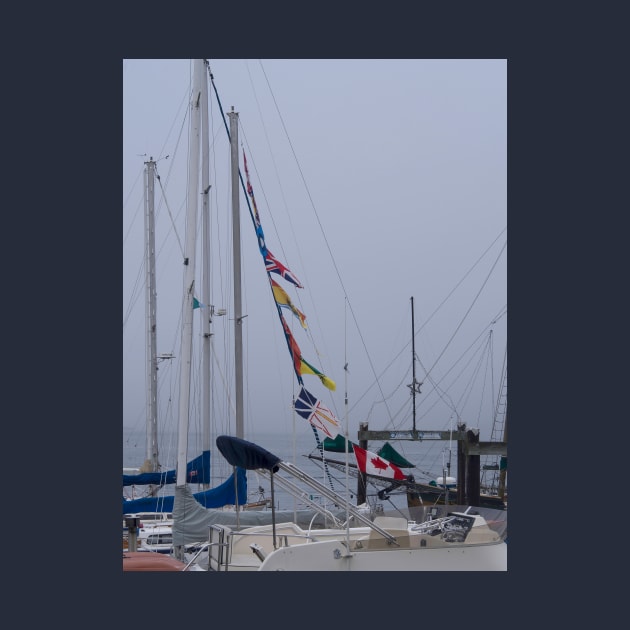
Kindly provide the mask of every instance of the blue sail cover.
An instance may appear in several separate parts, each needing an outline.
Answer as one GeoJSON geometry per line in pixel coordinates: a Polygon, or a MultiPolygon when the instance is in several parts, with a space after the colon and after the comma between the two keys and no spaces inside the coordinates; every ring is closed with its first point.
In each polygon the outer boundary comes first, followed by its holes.
{"type": "MultiPolygon", "coordinates": [[[[221,484],[215,488],[193,494],[199,504],[206,508],[217,508],[238,503],[240,505],[247,503],[247,481],[246,470],[237,467],[236,472],[238,495],[238,502],[235,487],[234,474],[221,484]]],[[[123,514],[143,512],[173,512],[174,504],[174,496],[165,496],[163,497],[147,497],[131,500],[122,500],[123,514]]]]}
{"type": "MultiPolygon", "coordinates": [[[[133,474],[123,474],[123,486],[140,485],[157,485],[172,484],[176,483],[176,469],[162,472],[152,472],[133,474]]],[[[201,455],[187,463],[187,482],[191,483],[210,484],[210,451],[203,451],[201,455]]],[[[159,511],[170,511],[168,510],[156,510],[159,511]]]]}

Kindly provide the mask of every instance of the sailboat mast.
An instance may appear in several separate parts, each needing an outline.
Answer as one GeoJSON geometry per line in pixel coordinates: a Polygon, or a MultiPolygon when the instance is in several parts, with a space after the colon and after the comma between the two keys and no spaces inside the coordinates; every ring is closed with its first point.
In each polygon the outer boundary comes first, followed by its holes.
{"type": "MultiPolygon", "coordinates": [[[[202,259],[203,263],[202,272],[202,302],[204,306],[201,310],[202,316],[202,428],[202,451],[210,451],[210,368],[211,336],[210,327],[212,311],[210,305],[211,300],[210,293],[210,227],[209,204],[209,135],[207,61],[203,61],[206,68],[202,74],[201,91],[201,109],[202,131],[201,149],[202,159],[201,173],[202,185],[202,259]]],[[[205,488],[210,484],[204,483],[205,488]]]]}
{"type": "Polygon", "coordinates": [[[156,164],[152,157],[145,164],[145,184],[144,188],[145,208],[145,240],[146,308],[146,359],[147,363],[146,404],[147,419],[146,436],[146,458],[145,467],[149,468],[148,472],[157,472],[159,465],[158,459],[157,416],[157,360],[156,337],[156,291],[155,268],[155,219],[154,214],[155,168],[156,164]]]}
{"type": "Polygon", "coordinates": [[[236,412],[235,435],[240,438],[244,438],[243,388],[242,320],[241,273],[239,189],[238,142],[238,115],[232,106],[232,111],[228,113],[230,122],[231,160],[232,217],[234,292],[235,383],[235,406],[236,412]]]}
{"type": "Polygon", "coordinates": [[[412,384],[413,416],[413,430],[415,435],[416,427],[416,383],[415,360],[415,337],[414,314],[414,299],[412,295],[411,300],[411,311],[412,333],[412,377],[413,379],[412,384]]]}
{"type": "Polygon", "coordinates": [[[186,233],[184,260],[182,346],[180,381],[178,435],[178,453],[176,486],[186,485],[186,476],[190,397],[190,388],[192,357],[194,293],[196,242],[196,230],[199,188],[200,109],[202,75],[204,71],[203,60],[194,60],[193,83],[190,106],[191,112],[187,202],[186,233]]]}

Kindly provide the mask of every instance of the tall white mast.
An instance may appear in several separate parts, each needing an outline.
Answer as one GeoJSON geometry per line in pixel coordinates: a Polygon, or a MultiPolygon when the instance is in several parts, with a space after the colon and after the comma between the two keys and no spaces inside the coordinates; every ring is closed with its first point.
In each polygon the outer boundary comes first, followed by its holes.
{"type": "MultiPolygon", "coordinates": [[[[210,227],[209,204],[209,135],[207,61],[204,60],[204,68],[201,84],[201,101],[202,137],[201,145],[202,159],[201,173],[202,183],[202,247],[203,251],[202,256],[203,265],[202,270],[202,302],[204,306],[200,309],[202,316],[202,333],[203,337],[202,350],[202,451],[210,451],[211,444],[210,425],[210,361],[211,344],[210,320],[212,313],[210,290],[210,227]]],[[[208,488],[209,484],[205,482],[204,487],[208,488]]]]}
{"type": "Polygon", "coordinates": [[[144,197],[145,213],[144,217],[145,233],[145,285],[146,303],[145,307],[146,325],[146,365],[147,369],[146,398],[147,425],[146,430],[146,459],[144,467],[147,472],[157,472],[159,467],[158,456],[157,417],[157,360],[156,337],[156,291],[155,268],[155,228],[154,205],[155,179],[155,162],[151,156],[149,161],[145,162],[144,187],[144,197]]]}
{"type": "Polygon", "coordinates": [[[230,120],[231,163],[232,203],[233,235],[233,262],[234,284],[234,320],[235,342],[235,404],[236,414],[235,431],[236,437],[244,438],[243,405],[243,364],[242,341],[242,322],[243,318],[242,309],[241,282],[240,220],[239,199],[238,134],[238,113],[234,112],[232,106],[232,111],[228,113],[230,120]]]}
{"type": "Polygon", "coordinates": [[[201,98],[201,83],[204,66],[204,60],[193,60],[193,83],[190,102],[191,114],[187,202],[186,235],[184,257],[182,345],[179,404],[177,476],[176,486],[184,486],[186,482],[187,448],[189,420],[189,406],[192,356],[194,293],[196,242],[196,228],[199,191],[199,165],[201,98]]]}

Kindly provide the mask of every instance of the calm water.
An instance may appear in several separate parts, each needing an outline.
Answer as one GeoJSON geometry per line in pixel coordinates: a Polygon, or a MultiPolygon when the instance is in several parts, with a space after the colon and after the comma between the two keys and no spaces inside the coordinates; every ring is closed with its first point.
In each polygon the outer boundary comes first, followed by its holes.
{"type": "MultiPolygon", "coordinates": [[[[345,488],[346,472],[329,466],[327,475],[321,464],[305,456],[318,453],[315,438],[311,430],[306,426],[299,434],[267,433],[246,437],[249,441],[254,442],[285,461],[290,462],[319,481],[343,496],[347,496],[345,488]]],[[[414,475],[417,481],[426,483],[442,474],[443,467],[449,456],[448,449],[450,443],[441,441],[428,441],[418,442],[394,440],[389,443],[408,460],[416,464],[416,468],[403,470],[414,475]]],[[[145,435],[143,430],[125,428],[123,434],[123,467],[140,467],[145,459],[145,435]]],[[[175,431],[162,436],[159,446],[160,461],[164,469],[176,468],[177,436],[175,431]]],[[[269,481],[253,471],[248,471],[248,501],[255,501],[262,497],[271,498],[269,481]]],[[[212,486],[222,483],[232,472],[232,468],[214,447],[211,452],[212,486]]],[[[379,500],[376,494],[381,488],[368,486],[368,501],[371,505],[381,503],[385,511],[406,506],[406,496],[393,494],[387,500],[379,500]]],[[[281,509],[291,509],[303,507],[287,492],[274,483],[274,502],[281,509]]],[[[190,460],[201,452],[201,440],[199,435],[190,435],[188,451],[190,460]]],[[[349,485],[351,502],[356,503],[357,480],[350,475],[349,485]]],[[[450,476],[456,477],[456,443],[452,442],[452,450],[450,476]]],[[[328,458],[345,461],[344,453],[327,453],[328,458]]],[[[382,445],[380,441],[369,444],[369,449],[375,453],[382,445]]],[[[161,490],[164,495],[173,494],[175,487],[169,486],[161,490]]],[[[193,492],[201,489],[192,485],[193,492]]],[[[349,454],[350,462],[355,458],[349,454]]],[[[313,499],[320,498],[314,494],[313,499]]]]}

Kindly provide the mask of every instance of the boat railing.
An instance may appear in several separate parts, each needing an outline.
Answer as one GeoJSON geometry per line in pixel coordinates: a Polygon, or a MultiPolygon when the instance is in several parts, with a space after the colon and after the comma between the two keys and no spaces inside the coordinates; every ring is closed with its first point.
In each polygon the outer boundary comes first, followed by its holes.
{"type": "MultiPolygon", "coordinates": [[[[344,509],[356,520],[366,525],[388,540],[391,544],[398,545],[396,538],[386,531],[375,525],[371,519],[360,511],[348,501],[334,491],[328,488],[293,464],[281,461],[277,463],[279,469],[294,477],[334,503],[344,509]]],[[[303,497],[304,493],[296,492],[297,485],[293,482],[285,477],[278,475],[274,475],[273,479],[291,492],[295,496],[301,496],[303,497]]],[[[262,470],[258,471],[264,475],[268,475],[273,474],[268,471],[262,470]]],[[[335,526],[342,528],[348,524],[342,524],[337,521],[335,526]]],[[[311,506],[317,509],[316,505],[311,506]]]]}
{"type": "MultiPolygon", "coordinates": [[[[188,563],[188,567],[196,560],[203,551],[208,550],[208,568],[218,571],[227,571],[236,552],[238,558],[242,559],[243,555],[238,553],[239,549],[245,546],[262,562],[269,551],[259,544],[262,539],[274,537],[274,533],[261,531],[233,531],[229,527],[218,524],[209,525],[209,540],[188,563]],[[242,541],[236,551],[234,546],[242,541]]],[[[308,533],[291,532],[291,533],[275,533],[276,548],[290,547],[292,543],[301,544],[317,539],[308,533]]]]}
{"type": "MultiPolygon", "coordinates": [[[[309,528],[310,529],[315,518],[319,514],[323,516],[325,521],[329,519],[333,526],[339,528],[343,527],[343,523],[337,519],[333,513],[324,506],[312,500],[308,493],[307,493],[291,480],[285,477],[278,476],[274,476],[274,482],[287,491],[294,497],[313,509],[314,515],[309,528]]],[[[257,471],[263,476],[269,478],[270,473],[264,469],[257,471]]]]}
{"type": "Polygon", "coordinates": [[[209,526],[208,559],[208,568],[211,568],[213,561],[216,565],[216,570],[220,571],[222,567],[227,571],[231,556],[231,539],[229,535],[231,531],[230,528],[219,524],[214,524],[209,526]]]}
{"type": "MultiPolygon", "coordinates": [[[[276,533],[277,547],[290,547],[289,539],[293,540],[294,539],[300,540],[300,545],[304,541],[316,541],[317,537],[308,533],[302,534],[297,533],[286,534],[276,533]]],[[[256,537],[271,538],[275,535],[271,532],[249,532],[233,531],[229,533],[229,537],[234,541],[234,539],[239,538],[256,537]]]]}

